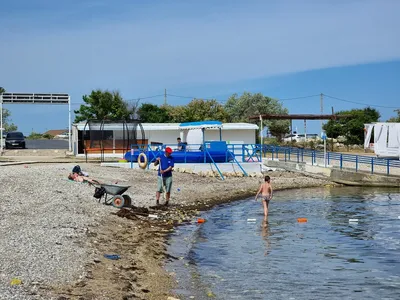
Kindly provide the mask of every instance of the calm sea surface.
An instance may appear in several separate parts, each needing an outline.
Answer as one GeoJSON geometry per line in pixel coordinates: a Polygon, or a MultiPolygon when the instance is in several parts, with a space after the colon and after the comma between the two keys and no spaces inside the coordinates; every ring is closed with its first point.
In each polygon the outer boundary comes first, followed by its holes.
{"type": "Polygon", "coordinates": [[[265,223],[260,202],[255,202],[253,198],[226,205],[222,205],[201,215],[208,221],[203,224],[192,224],[179,227],[171,237],[169,249],[170,253],[180,259],[167,264],[167,271],[175,273],[180,286],[175,292],[185,299],[266,299],[400,299],[400,190],[349,188],[333,188],[304,189],[289,191],[278,191],[271,202],[269,218],[265,223]],[[308,222],[300,224],[296,218],[307,218],[308,222]],[[349,219],[359,219],[355,222],[349,222],[349,219]]]}

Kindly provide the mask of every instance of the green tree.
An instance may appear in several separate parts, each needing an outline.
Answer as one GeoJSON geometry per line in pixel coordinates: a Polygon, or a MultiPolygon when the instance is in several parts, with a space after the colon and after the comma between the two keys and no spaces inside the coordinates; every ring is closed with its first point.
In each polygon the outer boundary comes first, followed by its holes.
{"type": "Polygon", "coordinates": [[[27,136],[27,139],[32,140],[38,140],[43,138],[43,135],[41,133],[35,132],[31,132],[29,136],[27,136]]]}
{"type": "Polygon", "coordinates": [[[392,117],[386,122],[400,122],[400,109],[396,109],[395,112],[397,112],[397,116],[396,117],[392,117]]]}
{"type": "Polygon", "coordinates": [[[99,89],[97,90],[93,90],[90,95],[84,95],[83,100],[86,104],[81,105],[79,109],[74,111],[76,115],[75,118],[75,122],[78,122],[91,119],[96,119],[101,120],[105,119],[112,120],[119,120],[128,119],[130,113],[128,109],[128,105],[123,99],[119,92],[115,91],[103,91],[99,89]]]}
{"type": "MultiPolygon", "coordinates": [[[[232,95],[225,104],[225,110],[228,115],[229,122],[249,122],[249,117],[252,116],[262,114],[279,114],[288,115],[288,109],[284,108],[278,100],[265,96],[260,93],[252,94],[248,92],[244,92],[240,97],[236,94],[232,95]]],[[[279,141],[282,139],[284,135],[290,132],[290,122],[287,120],[263,120],[263,125],[267,126],[272,135],[276,137],[279,141]]]]}
{"type": "Polygon", "coordinates": [[[205,121],[214,120],[223,122],[227,122],[229,116],[228,115],[224,108],[225,107],[216,101],[218,100],[211,99],[213,100],[193,99],[185,108],[185,122],[205,121]]]}
{"type": "Polygon", "coordinates": [[[3,108],[3,124],[4,132],[8,132],[17,131],[18,129],[18,127],[13,123],[11,123],[11,119],[10,118],[11,114],[9,110],[3,108]]]}
{"type": "Polygon", "coordinates": [[[139,108],[137,112],[139,116],[140,121],[144,123],[164,123],[169,122],[169,118],[167,109],[164,107],[159,107],[159,106],[147,103],[143,103],[139,108]]]}
{"type": "Polygon", "coordinates": [[[186,122],[187,120],[186,110],[186,106],[175,106],[168,105],[164,106],[167,111],[169,119],[169,122],[174,123],[179,123],[186,122]]]}
{"type": "MultiPolygon", "coordinates": [[[[9,123],[11,122],[10,115],[11,117],[11,112],[8,110],[3,108],[2,110],[3,110],[2,114],[3,120],[2,119],[3,124],[4,132],[9,132],[18,130],[18,127],[13,123],[9,123]]],[[[7,91],[2,87],[0,87],[0,94],[4,93],[7,91]]]]}
{"type": "Polygon", "coordinates": [[[169,120],[168,122],[176,123],[187,122],[203,121],[210,120],[215,120],[223,122],[227,122],[229,116],[226,112],[223,105],[214,100],[193,99],[191,102],[184,106],[172,106],[168,105],[164,106],[168,112],[169,120]]]}
{"type": "Polygon", "coordinates": [[[326,133],[329,138],[336,138],[339,136],[343,136],[347,139],[345,143],[348,145],[353,144],[362,144],[364,139],[364,124],[376,122],[380,119],[380,113],[376,109],[368,107],[364,109],[354,109],[346,111],[339,111],[336,115],[345,115],[350,116],[346,118],[342,118],[335,120],[329,120],[323,127],[326,133]]]}

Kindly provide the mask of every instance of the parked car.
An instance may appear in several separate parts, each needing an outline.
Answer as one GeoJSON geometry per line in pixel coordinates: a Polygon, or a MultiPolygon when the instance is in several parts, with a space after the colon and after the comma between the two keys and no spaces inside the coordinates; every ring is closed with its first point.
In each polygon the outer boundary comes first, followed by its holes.
{"type": "Polygon", "coordinates": [[[283,139],[284,142],[299,142],[300,140],[300,138],[298,134],[289,134],[291,135],[286,135],[283,139]]]}
{"type": "Polygon", "coordinates": [[[25,149],[26,147],[24,134],[20,132],[10,132],[8,133],[7,133],[5,141],[5,147],[6,149],[15,148],[20,148],[25,149]]]}
{"type": "Polygon", "coordinates": [[[317,140],[321,138],[317,135],[319,134],[310,134],[312,133],[306,135],[304,134],[293,134],[285,136],[286,137],[282,140],[285,142],[292,142],[290,141],[297,142],[302,142],[306,141],[308,142],[312,140],[317,140]],[[307,135],[307,139],[306,137],[307,135]]]}

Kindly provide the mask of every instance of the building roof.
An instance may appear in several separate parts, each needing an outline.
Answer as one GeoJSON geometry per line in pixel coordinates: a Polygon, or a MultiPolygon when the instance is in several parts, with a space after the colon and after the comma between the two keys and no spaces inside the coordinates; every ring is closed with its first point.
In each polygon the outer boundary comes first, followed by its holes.
{"type": "MultiPolygon", "coordinates": [[[[183,129],[179,126],[183,123],[141,123],[141,125],[145,131],[173,130],[176,131],[182,130],[183,129]]],[[[258,125],[247,123],[222,123],[222,130],[255,130],[259,128],[258,125]]],[[[105,123],[103,128],[106,130],[123,130],[124,126],[122,123],[105,123]]],[[[81,122],[73,125],[80,131],[86,130],[87,132],[89,129],[89,125],[86,125],[86,122],[81,122]]],[[[101,123],[96,124],[92,124],[90,129],[99,130],[101,123]]],[[[134,123],[127,123],[127,126],[131,129],[134,123]]],[[[218,130],[218,128],[207,128],[207,130],[218,130]]],[[[138,125],[137,129],[140,130],[140,128],[138,125]]]]}
{"type": "Polygon", "coordinates": [[[223,127],[222,122],[216,121],[200,121],[198,122],[188,122],[182,123],[179,125],[180,129],[188,130],[193,129],[205,129],[218,128],[218,129],[223,127]]]}
{"type": "Polygon", "coordinates": [[[59,130],[49,130],[44,133],[45,134],[52,135],[50,136],[55,136],[68,132],[68,129],[61,129],[59,130]]]}

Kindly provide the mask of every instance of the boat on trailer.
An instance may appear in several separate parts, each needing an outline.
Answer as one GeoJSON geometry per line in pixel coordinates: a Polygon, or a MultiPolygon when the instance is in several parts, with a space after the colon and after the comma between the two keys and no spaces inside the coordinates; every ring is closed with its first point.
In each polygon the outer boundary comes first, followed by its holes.
{"type": "MultiPolygon", "coordinates": [[[[228,150],[226,141],[222,141],[222,123],[218,121],[202,121],[200,122],[188,122],[180,124],[181,137],[185,145],[184,149],[180,150],[175,150],[172,155],[175,163],[207,163],[230,162],[234,160],[234,154],[228,150]],[[220,130],[220,141],[205,141],[205,129],[216,128],[220,130]]],[[[162,145],[154,149],[133,149],[125,153],[124,159],[128,161],[137,162],[140,153],[144,153],[146,155],[149,162],[153,161],[162,154],[166,145],[162,145]]]]}

